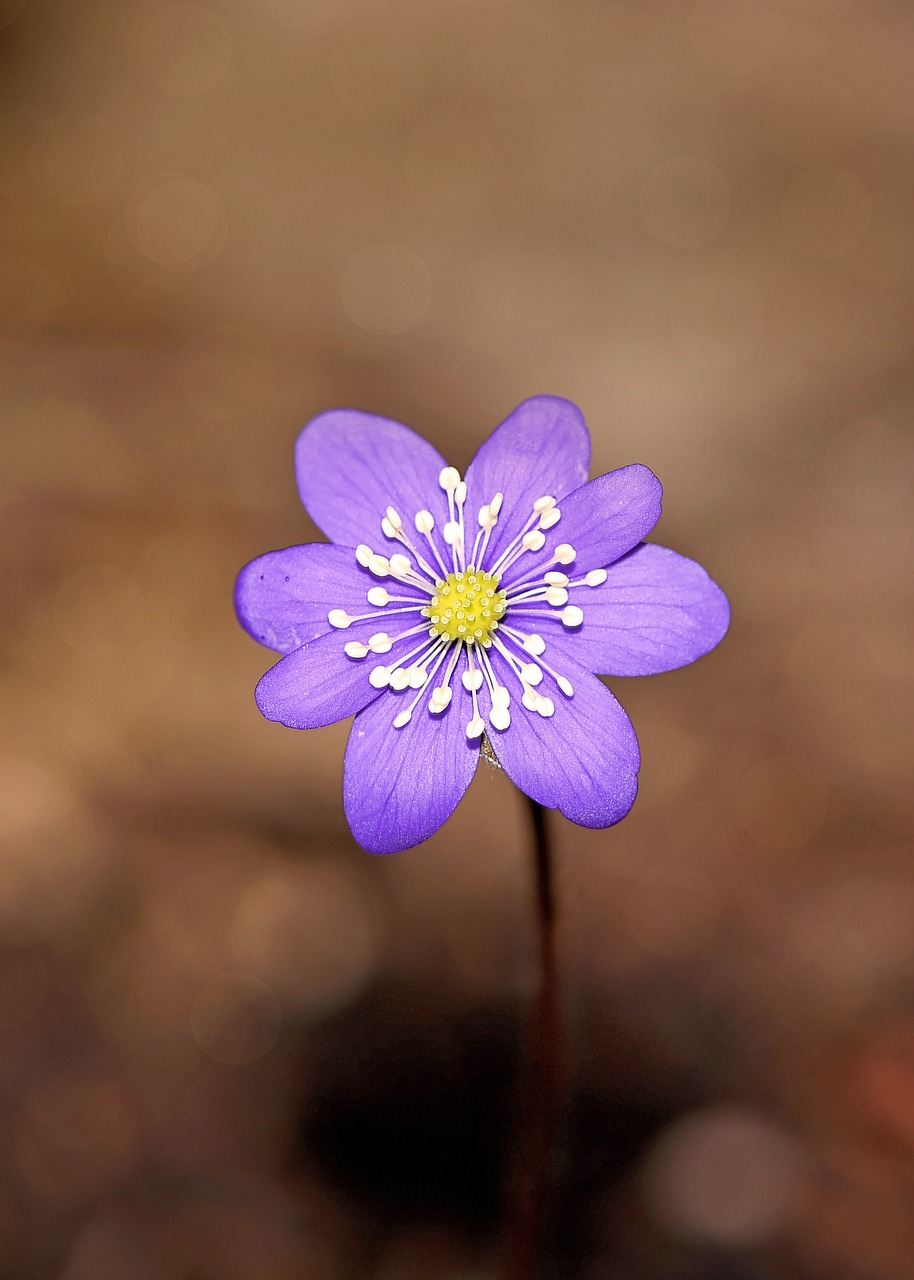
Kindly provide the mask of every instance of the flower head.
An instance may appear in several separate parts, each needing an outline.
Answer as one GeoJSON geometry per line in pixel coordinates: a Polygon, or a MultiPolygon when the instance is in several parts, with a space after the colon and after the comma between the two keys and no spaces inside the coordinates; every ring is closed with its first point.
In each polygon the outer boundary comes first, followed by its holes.
{"type": "Polygon", "coordinates": [[[698,564],[668,549],[643,542],[661,514],[661,484],[647,467],[630,465],[587,482],[590,439],[580,410],[560,398],[538,397],[525,401],[495,430],[462,477],[432,446],[400,423],[346,409],[321,414],[302,430],[296,449],[296,473],[302,502],[331,541],[267,553],[245,567],[237,579],[236,606],[241,623],[257,641],[285,655],[257,684],[256,701],[264,717],[298,729],[322,727],[356,713],[344,766],[344,804],[355,838],[370,852],[395,852],[423,841],[448,819],[472,780],[485,734],[506,774],[531,798],[586,827],[606,827],[626,816],[636,796],[640,749],[628,716],[596,675],[646,675],[683,666],[715,647],[728,627],[727,599],[698,564]]]}

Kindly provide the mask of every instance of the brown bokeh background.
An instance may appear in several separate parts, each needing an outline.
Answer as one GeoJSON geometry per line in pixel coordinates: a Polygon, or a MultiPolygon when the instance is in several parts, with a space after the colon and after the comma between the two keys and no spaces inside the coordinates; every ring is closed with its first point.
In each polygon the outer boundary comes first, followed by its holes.
{"type": "Polygon", "coordinates": [[[654,538],[701,560],[732,596],[734,624],[724,646],[692,669],[615,686],[643,743],[642,791],[631,817],[608,833],[555,822],[570,1086],[550,1274],[560,1280],[906,1280],[914,1271],[914,864],[911,845],[912,286],[914,282],[914,18],[890,0],[391,0],[0,0],[0,266],[2,665],[0,740],[0,1276],[4,1280],[406,1280],[494,1278],[535,952],[523,805],[500,774],[482,768],[456,817],[421,849],[373,860],[353,845],[340,810],[345,725],[300,735],[261,720],[251,690],[270,660],[235,625],[230,598],[236,569],[259,552],[318,536],[296,501],[290,451],[300,424],[327,406],[349,405],[408,421],[460,466],[518,400],[543,391],[578,401],[594,433],[594,472],[644,462],[665,482],[665,513],[654,538]]]}

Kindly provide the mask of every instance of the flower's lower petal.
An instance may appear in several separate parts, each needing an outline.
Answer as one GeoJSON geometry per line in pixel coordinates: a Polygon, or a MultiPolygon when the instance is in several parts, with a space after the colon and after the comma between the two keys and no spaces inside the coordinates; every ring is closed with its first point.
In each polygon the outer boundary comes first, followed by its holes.
{"type": "Polygon", "coordinates": [[[585,617],[580,627],[568,630],[555,620],[539,619],[537,629],[547,642],[546,661],[555,653],[565,654],[604,675],[640,676],[669,671],[691,663],[714,648],[728,631],[730,612],[726,596],[698,563],[665,547],[645,543],[609,567],[605,584],[572,592],[572,600],[580,606],[585,617]]]}
{"type": "Polygon", "coordinates": [[[637,792],[640,755],[636,734],[626,713],[607,688],[586,669],[567,659],[560,672],[573,684],[573,696],[567,697],[550,681],[541,683],[538,692],[554,700],[554,714],[548,719],[528,710],[512,697],[510,725],[503,733],[489,726],[487,730],[494,752],[508,776],[523,792],[546,807],[559,809],[570,820],[585,827],[598,828],[610,826],[624,818],[631,808],[637,792]]]}
{"type": "MultiPolygon", "coordinates": [[[[358,564],[353,549],[323,544],[309,544],[267,553],[245,566],[238,576],[235,593],[236,612],[242,625],[256,641],[276,651],[287,653],[331,630],[327,615],[331,609],[342,609],[355,617],[373,611],[367,600],[368,591],[378,580],[358,564]]],[[[383,624],[383,615],[378,612],[378,630],[383,624]]],[[[407,587],[402,594],[413,594],[407,587]]]]}
{"type": "Polygon", "coordinates": [[[547,494],[559,498],[586,482],[590,456],[590,438],[583,416],[574,404],[558,397],[538,396],[527,400],[517,407],[480,448],[466,473],[470,519],[474,526],[478,510],[500,491],[505,497],[487,552],[486,564],[491,566],[506,546],[520,531],[532,513],[533,502],[547,494]]]}
{"type": "Polygon", "coordinates": [[[369,681],[370,659],[352,659],[344,653],[345,633],[335,631],[312,641],[284,657],[262,677],[255,691],[256,702],[264,717],[296,729],[318,728],[337,722],[360,710],[379,695],[369,681]]]}
{"type": "Polygon", "coordinates": [[[379,525],[389,505],[400,513],[409,532],[414,534],[413,521],[418,510],[429,509],[440,525],[447,517],[447,504],[437,479],[445,463],[433,446],[401,423],[353,410],[332,410],[315,417],[301,432],[295,450],[296,475],[301,499],[312,518],[332,541],[352,546],[364,543],[389,551],[395,544],[385,538],[379,525]]]}
{"type": "Polygon", "coordinates": [[[479,741],[467,739],[466,726],[469,719],[461,693],[458,670],[452,683],[456,686],[451,706],[439,716],[428,712],[426,692],[406,726],[394,728],[393,720],[415,695],[408,690],[398,696],[386,692],[357,716],[350,735],[344,766],[344,807],[355,839],[370,853],[385,854],[405,850],[427,839],[449,818],[470,784],[479,759],[479,741]]]}
{"type": "Polygon", "coordinates": [[[633,464],[613,471],[582,485],[560,502],[561,520],[552,535],[556,542],[567,542],[575,548],[576,556],[572,573],[609,565],[641,542],[655,525],[661,513],[662,486],[656,476],[645,465],[633,464]]]}

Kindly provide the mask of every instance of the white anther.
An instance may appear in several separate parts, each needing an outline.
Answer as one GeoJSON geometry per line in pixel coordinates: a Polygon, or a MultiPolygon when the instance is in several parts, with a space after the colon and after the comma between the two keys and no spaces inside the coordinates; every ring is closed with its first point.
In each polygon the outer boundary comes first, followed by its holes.
{"type": "Polygon", "coordinates": [[[371,548],[364,544],[359,544],[356,548],[356,558],[359,564],[363,567],[368,567],[373,554],[371,548]]]}
{"type": "Polygon", "coordinates": [[[390,525],[398,532],[402,531],[403,524],[400,515],[392,506],[387,506],[385,514],[386,518],[390,525]]]}
{"type": "Polygon", "coordinates": [[[412,716],[412,708],[407,708],[399,713],[395,718],[392,726],[398,729],[404,727],[410,720],[412,716]]]}
{"type": "Polygon", "coordinates": [[[569,697],[573,696],[574,692],[573,686],[569,680],[562,676],[556,676],[557,683],[560,689],[565,695],[569,697]]]}
{"type": "Polygon", "coordinates": [[[381,521],[381,528],[386,537],[392,539],[396,539],[396,530],[389,520],[385,516],[381,521]]]}
{"type": "Polygon", "coordinates": [[[454,494],[454,499],[457,506],[461,506],[465,503],[467,495],[467,487],[465,482],[461,480],[456,487],[454,494]]]}
{"type": "Polygon", "coordinates": [[[543,673],[541,668],[535,663],[521,664],[520,672],[522,680],[527,684],[533,686],[539,685],[543,678],[543,673]]]}
{"type": "Polygon", "coordinates": [[[456,489],[461,480],[459,471],[453,467],[446,467],[439,473],[439,486],[446,492],[453,493],[456,489]]]}
{"type": "Polygon", "coordinates": [[[574,560],[576,556],[576,550],[569,544],[559,544],[554,550],[553,555],[555,562],[562,564],[571,564],[574,560]]]}
{"type": "Polygon", "coordinates": [[[384,653],[389,652],[392,647],[392,642],[388,634],[382,631],[375,634],[369,637],[367,644],[370,650],[375,653],[384,653]]]}
{"type": "Polygon", "coordinates": [[[505,686],[496,685],[492,691],[492,704],[496,707],[508,707],[510,703],[510,692],[505,686]]]}
{"type": "Polygon", "coordinates": [[[429,510],[423,509],[416,514],[414,522],[417,532],[424,535],[430,534],[434,528],[434,518],[429,510]]]}
{"type": "Polygon", "coordinates": [[[534,694],[536,701],[536,710],[538,714],[545,718],[551,717],[554,713],[555,708],[552,700],[544,695],[534,694]]]}
{"type": "Polygon", "coordinates": [[[534,656],[539,656],[545,651],[546,645],[542,637],[534,633],[532,633],[523,639],[522,643],[525,650],[534,656]]]}
{"type": "Polygon", "coordinates": [[[390,569],[390,563],[387,558],[378,554],[372,554],[367,564],[368,569],[376,576],[381,577],[388,576],[390,569]]]}
{"type": "Polygon", "coordinates": [[[546,495],[539,498],[533,503],[533,510],[535,514],[540,515],[556,506],[556,497],[546,495]]]}
{"type": "Polygon", "coordinates": [[[425,670],[422,666],[415,665],[408,669],[409,673],[409,681],[410,687],[417,690],[423,688],[427,682],[428,676],[425,670]]]}
{"type": "Polygon", "coordinates": [[[390,674],[388,668],[384,666],[378,665],[373,668],[369,676],[369,682],[375,689],[382,689],[388,686],[390,682],[390,674]]]}
{"type": "Polygon", "coordinates": [[[401,667],[396,669],[391,673],[390,680],[390,685],[394,690],[401,691],[406,689],[409,685],[410,681],[409,670],[401,667]]]}
{"type": "Polygon", "coordinates": [[[346,642],[344,649],[345,654],[352,658],[359,659],[364,658],[370,651],[369,646],[357,641],[346,642]]]}
{"type": "Polygon", "coordinates": [[[339,629],[346,629],[351,625],[352,619],[344,609],[333,609],[327,615],[329,624],[333,627],[339,629]]]}
{"type": "Polygon", "coordinates": [[[377,607],[382,607],[388,604],[391,598],[387,590],[382,587],[377,586],[370,589],[367,593],[367,599],[370,604],[377,607]]]}
{"type": "Polygon", "coordinates": [[[477,715],[466,725],[466,734],[469,739],[477,739],[481,736],[485,729],[485,723],[483,719],[477,715]]]}
{"type": "Polygon", "coordinates": [[[568,599],[568,592],[565,587],[557,586],[549,586],[545,592],[545,598],[548,604],[555,606],[560,606],[566,604],[568,599]]]}
{"type": "Polygon", "coordinates": [[[510,724],[511,720],[510,712],[506,706],[493,706],[489,716],[490,723],[497,729],[501,731],[507,730],[510,724]]]}
{"type": "Polygon", "coordinates": [[[460,532],[460,526],[458,522],[454,521],[449,521],[443,526],[442,535],[446,544],[452,546],[458,541],[460,532]]]}
{"type": "Polygon", "coordinates": [[[491,501],[489,505],[490,512],[493,518],[497,518],[503,504],[504,496],[502,492],[497,492],[491,501]]]}
{"type": "Polygon", "coordinates": [[[554,507],[542,514],[539,520],[539,528],[545,530],[552,528],[561,520],[561,512],[558,507],[554,507]]]}
{"type": "Polygon", "coordinates": [[[589,571],[584,578],[587,586],[594,587],[600,585],[606,581],[608,575],[606,569],[599,568],[589,571]]]}
{"type": "Polygon", "coordinates": [[[471,670],[467,670],[462,673],[461,679],[464,686],[467,691],[479,690],[483,682],[483,674],[481,668],[475,667],[471,670]]]}
{"type": "Polygon", "coordinates": [[[447,708],[451,701],[452,695],[452,691],[450,687],[438,687],[433,690],[429,705],[429,710],[434,714],[440,714],[447,708]]]}
{"type": "Polygon", "coordinates": [[[488,530],[494,527],[495,520],[491,513],[490,505],[485,505],[480,508],[478,515],[478,522],[481,528],[488,530]]]}
{"type": "Polygon", "coordinates": [[[544,580],[547,584],[557,586],[567,586],[570,580],[568,576],[562,572],[550,571],[543,574],[544,580]]]}
{"type": "Polygon", "coordinates": [[[545,536],[537,528],[526,533],[522,539],[522,545],[525,551],[537,551],[541,550],[545,543],[545,536]]]}
{"type": "Polygon", "coordinates": [[[400,552],[390,556],[389,563],[390,572],[395,575],[401,577],[408,573],[412,567],[411,563],[408,557],[400,552]]]}
{"type": "Polygon", "coordinates": [[[561,612],[560,619],[563,625],[567,627],[574,627],[579,626],[583,622],[584,616],[583,611],[578,607],[573,605],[569,605],[561,612]]]}

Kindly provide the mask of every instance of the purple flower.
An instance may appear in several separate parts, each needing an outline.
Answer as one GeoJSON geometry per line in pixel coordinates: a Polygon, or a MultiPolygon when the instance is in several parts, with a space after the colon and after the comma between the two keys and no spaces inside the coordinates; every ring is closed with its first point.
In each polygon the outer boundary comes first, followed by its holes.
{"type": "Polygon", "coordinates": [[[300,730],[325,726],[356,713],[344,761],[344,804],[355,839],[371,853],[392,853],[422,842],[446,821],[467,789],[477,766],[484,733],[508,777],[530,797],[586,827],[607,827],[625,817],[634,802],[640,760],[637,739],[626,713],[596,675],[641,676],[681,667],[711,650],[722,638],[730,621],[727,598],[696,562],[643,540],[661,515],[661,484],[648,468],[634,464],[587,482],[590,440],[581,412],[565,399],[536,397],[522,403],[481,447],[463,478],[424,440],[400,423],[350,410],[326,411],[304,428],[296,445],[295,464],[301,501],[331,541],[267,553],[246,566],[237,579],[236,606],[240,622],[257,641],[285,655],[258,683],[255,700],[266,718],[300,730]]]}

